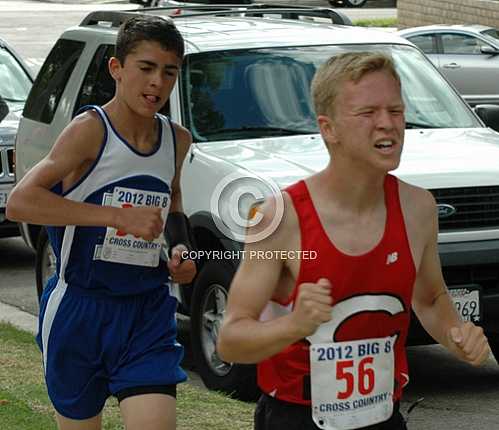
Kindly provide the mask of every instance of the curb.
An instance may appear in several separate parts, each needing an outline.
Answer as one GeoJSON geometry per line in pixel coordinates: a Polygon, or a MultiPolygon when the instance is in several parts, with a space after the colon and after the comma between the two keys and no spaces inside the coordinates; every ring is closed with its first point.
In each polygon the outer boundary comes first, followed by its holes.
{"type": "Polygon", "coordinates": [[[38,331],[38,318],[32,315],[13,306],[0,302],[0,321],[8,323],[19,329],[29,332],[34,335],[36,335],[38,331]]]}
{"type": "MultiPolygon", "coordinates": [[[[18,308],[2,302],[0,302],[0,322],[8,323],[17,328],[30,333],[35,336],[38,332],[38,318],[35,316],[18,308]]],[[[188,375],[188,383],[194,386],[205,390],[206,388],[198,374],[190,370],[184,369],[188,375]]]]}

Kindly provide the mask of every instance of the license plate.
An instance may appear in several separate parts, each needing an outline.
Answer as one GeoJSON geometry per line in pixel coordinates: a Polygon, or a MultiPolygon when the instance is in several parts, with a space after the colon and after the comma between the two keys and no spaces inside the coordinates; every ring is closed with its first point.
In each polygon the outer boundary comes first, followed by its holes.
{"type": "Polygon", "coordinates": [[[7,203],[8,193],[9,192],[0,192],[0,207],[5,207],[7,203]]]}
{"type": "Polygon", "coordinates": [[[473,285],[466,286],[454,287],[449,287],[449,292],[459,313],[464,321],[480,322],[481,318],[481,286],[473,285]]]}

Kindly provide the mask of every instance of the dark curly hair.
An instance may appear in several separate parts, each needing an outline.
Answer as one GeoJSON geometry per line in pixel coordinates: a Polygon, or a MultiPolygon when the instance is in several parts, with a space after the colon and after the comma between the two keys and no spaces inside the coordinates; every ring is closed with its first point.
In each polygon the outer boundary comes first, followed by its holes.
{"type": "Polygon", "coordinates": [[[181,60],[184,55],[184,41],[182,36],[174,24],[172,18],[147,15],[141,15],[128,20],[120,26],[118,33],[115,49],[115,56],[123,66],[128,54],[134,50],[138,43],[145,41],[152,41],[157,42],[166,50],[173,51],[181,60]]]}

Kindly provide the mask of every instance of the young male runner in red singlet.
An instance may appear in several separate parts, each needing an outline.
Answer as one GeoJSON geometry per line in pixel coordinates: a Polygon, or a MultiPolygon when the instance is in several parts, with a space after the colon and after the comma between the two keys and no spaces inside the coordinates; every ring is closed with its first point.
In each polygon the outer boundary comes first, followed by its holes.
{"type": "MultiPolygon", "coordinates": [[[[219,353],[225,361],[258,364],[258,380],[263,393],[255,414],[255,430],[368,429],[406,429],[398,408],[403,388],[409,381],[405,347],[411,307],[429,333],[456,356],[474,365],[482,363],[489,355],[489,344],[481,328],[460,319],[449,296],[441,271],[437,246],[438,221],[435,200],[429,192],[401,181],[388,173],[399,166],[404,137],[405,122],[400,80],[390,58],[377,53],[347,53],[332,58],[320,68],[313,81],[312,90],[320,131],[331,157],[330,163],[324,170],[289,187],[284,194],[284,217],[278,229],[264,240],[246,245],[246,255],[267,255],[259,251],[316,251],[316,258],[298,260],[286,257],[270,259],[244,258],[231,286],[226,317],[219,339],[219,353]]],[[[259,210],[264,219],[249,232],[257,233],[272,221],[278,200],[269,198],[259,210]]]]}

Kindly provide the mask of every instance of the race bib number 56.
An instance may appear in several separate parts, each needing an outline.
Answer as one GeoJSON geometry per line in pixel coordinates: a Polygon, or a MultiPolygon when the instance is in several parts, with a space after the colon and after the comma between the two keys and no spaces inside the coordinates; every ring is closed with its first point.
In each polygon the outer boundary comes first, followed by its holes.
{"type": "Polygon", "coordinates": [[[319,428],[330,430],[348,430],[375,424],[389,419],[393,412],[394,360],[393,350],[396,337],[388,337],[353,341],[332,343],[314,344],[310,346],[312,409],[314,421],[319,428]]]}
{"type": "MultiPolygon", "coordinates": [[[[151,241],[146,240],[118,230],[108,226],[102,247],[96,250],[96,257],[104,261],[127,264],[151,267],[158,267],[161,248],[164,243],[164,239],[163,235],[151,241]]],[[[114,191],[112,195],[105,196],[104,204],[122,208],[139,207],[144,206],[161,208],[163,221],[165,221],[167,216],[170,204],[170,198],[168,194],[164,193],[119,187],[115,187],[114,191]]]]}

